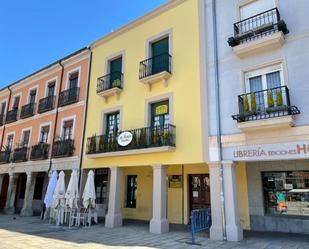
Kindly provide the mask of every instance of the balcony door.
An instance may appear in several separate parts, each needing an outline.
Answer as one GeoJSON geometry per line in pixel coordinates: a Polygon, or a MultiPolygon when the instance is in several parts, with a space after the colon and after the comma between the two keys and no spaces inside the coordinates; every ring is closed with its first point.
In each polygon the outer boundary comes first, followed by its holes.
{"type": "Polygon", "coordinates": [[[34,104],[35,103],[36,95],[36,91],[37,93],[36,89],[32,89],[34,90],[30,90],[29,97],[29,102],[28,100],[29,104],[34,104]]]}
{"type": "Polygon", "coordinates": [[[120,115],[119,112],[117,112],[113,113],[107,114],[106,119],[106,126],[105,135],[109,136],[108,137],[117,135],[117,134],[119,130],[120,115]]]}
{"type": "Polygon", "coordinates": [[[30,139],[30,130],[25,130],[27,131],[23,131],[21,145],[21,147],[28,147],[30,139]]]}
{"type": "Polygon", "coordinates": [[[20,100],[20,96],[16,96],[15,98],[14,96],[14,100],[13,104],[12,109],[18,109],[20,100]]]}
{"type": "Polygon", "coordinates": [[[12,134],[10,135],[8,135],[7,138],[6,146],[6,150],[11,151],[13,147],[13,145],[14,135],[12,134]]]}
{"type": "Polygon", "coordinates": [[[156,102],[158,103],[153,103],[151,106],[151,127],[167,127],[169,123],[170,118],[169,113],[169,102],[167,99],[166,101],[156,102]]]}
{"type": "MultiPolygon", "coordinates": [[[[271,69],[263,69],[252,72],[248,72],[245,76],[246,80],[246,93],[255,92],[256,104],[257,110],[262,110],[268,107],[267,90],[277,88],[277,90],[281,91],[283,90],[279,88],[284,85],[283,81],[283,77],[281,67],[277,66],[271,69]]],[[[274,103],[276,103],[276,89],[275,90],[271,90],[274,103]]],[[[281,92],[284,96],[286,93],[281,92]]],[[[286,101],[284,97],[282,101],[286,101]]],[[[250,102],[250,94],[249,97],[249,104],[250,102]]]]}
{"type": "Polygon", "coordinates": [[[54,96],[55,88],[55,82],[53,82],[55,81],[48,83],[47,93],[47,97],[50,97],[54,96]]]}
{"type": "Polygon", "coordinates": [[[151,47],[152,67],[152,74],[156,74],[161,72],[163,71],[167,71],[169,67],[168,68],[169,60],[168,56],[169,52],[169,38],[167,37],[158,41],[151,43],[151,47]]]}
{"type": "Polygon", "coordinates": [[[109,83],[111,88],[116,87],[120,87],[121,82],[122,64],[122,57],[120,57],[115,59],[114,59],[110,61],[110,79],[109,83]]]}
{"type": "Polygon", "coordinates": [[[75,73],[71,73],[69,77],[69,89],[75,88],[78,87],[78,77],[79,73],[77,72],[73,72],[75,73]]]}
{"type": "Polygon", "coordinates": [[[72,140],[73,138],[73,122],[75,121],[71,120],[68,120],[63,122],[62,135],[62,140],[72,140]]]}

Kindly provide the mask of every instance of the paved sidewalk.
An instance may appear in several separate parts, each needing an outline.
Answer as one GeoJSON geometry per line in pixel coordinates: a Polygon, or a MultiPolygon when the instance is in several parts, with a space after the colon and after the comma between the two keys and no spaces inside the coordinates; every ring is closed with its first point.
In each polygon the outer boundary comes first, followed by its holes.
{"type": "Polygon", "coordinates": [[[241,249],[245,248],[264,249],[309,249],[309,236],[283,234],[263,233],[249,233],[244,241],[237,243],[233,242],[211,241],[207,239],[205,234],[200,234],[197,240],[202,245],[190,245],[190,233],[187,231],[176,231],[161,235],[156,235],[148,233],[148,226],[142,225],[128,225],[120,228],[112,229],[105,228],[103,225],[96,225],[89,228],[79,228],[57,227],[41,221],[38,217],[22,217],[16,216],[16,220],[13,216],[4,215],[0,215],[0,249],[19,249],[23,248],[28,249],[36,248],[51,249],[85,248],[90,249],[112,248],[113,249],[128,248],[143,249],[159,248],[178,249],[184,248],[229,249],[241,249]]]}

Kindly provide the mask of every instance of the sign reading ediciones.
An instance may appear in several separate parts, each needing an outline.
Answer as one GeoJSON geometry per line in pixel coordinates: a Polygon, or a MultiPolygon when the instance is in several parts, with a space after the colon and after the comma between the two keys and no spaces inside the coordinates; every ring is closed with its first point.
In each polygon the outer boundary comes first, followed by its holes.
{"type": "Polygon", "coordinates": [[[224,158],[233,160],[238,161],[244,161],[267,160],[278,160],[283,159],[287,160],[292,159],[304,159],[309,158],[309,141],[303,141],[301,142],[295,142],[275,144],[269,144],[255,145],[226,148],[223,148],[224,158]]]}

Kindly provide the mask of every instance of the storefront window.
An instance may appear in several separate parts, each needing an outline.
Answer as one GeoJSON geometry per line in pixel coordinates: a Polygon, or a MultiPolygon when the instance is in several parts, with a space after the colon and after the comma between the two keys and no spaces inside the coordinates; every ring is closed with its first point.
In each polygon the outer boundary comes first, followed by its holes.
{"type": "Polygon", "coordinates": [[[263,185],[265,202],[265,208],[267,214],[293,215],[309,216],[309,171],[287,171],[285,172],[262,172],[263,185]]]}
{"type": "Polygon", "coordinates": [[[99,204],[107,204],[108,186],[108,169],[97,169],[95,172],[95,179],[96,197],[96,203],[99,204]]]}

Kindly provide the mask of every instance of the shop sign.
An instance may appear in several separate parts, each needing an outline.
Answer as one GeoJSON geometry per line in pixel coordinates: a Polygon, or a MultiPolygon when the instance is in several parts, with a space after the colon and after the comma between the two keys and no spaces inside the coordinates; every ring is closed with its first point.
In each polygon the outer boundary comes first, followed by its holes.
{"type": "Polygon", "coordinates": [[[168,112],[168,105],[160,105],[159,107],[158,105],[155,109],[155,115],[160,115],[167,114],[168,112]]]}
{"type": "Polygon", "coordinates": [[[300,142],[294,142],[275,144],[265,144],[244,146],[224,148],[223,153],[224,159],[239,161],[248,161],[271,160],[278,160],[301,159],[305,159],[309,158],[309,141],[304,141],[300,142]]]}
{"type": "Polygon", "coordinates": [[[182,188],[182,176],[180,175],[170,175],[169,178],[169,188],[182,188]]]}
{"type": "Polygon", "coordinates": [[[118,136],[117,141],[120,146],[126,146],[130,144],[133,138],[133,136],[131,132],[123,132],[118,136]]]}

